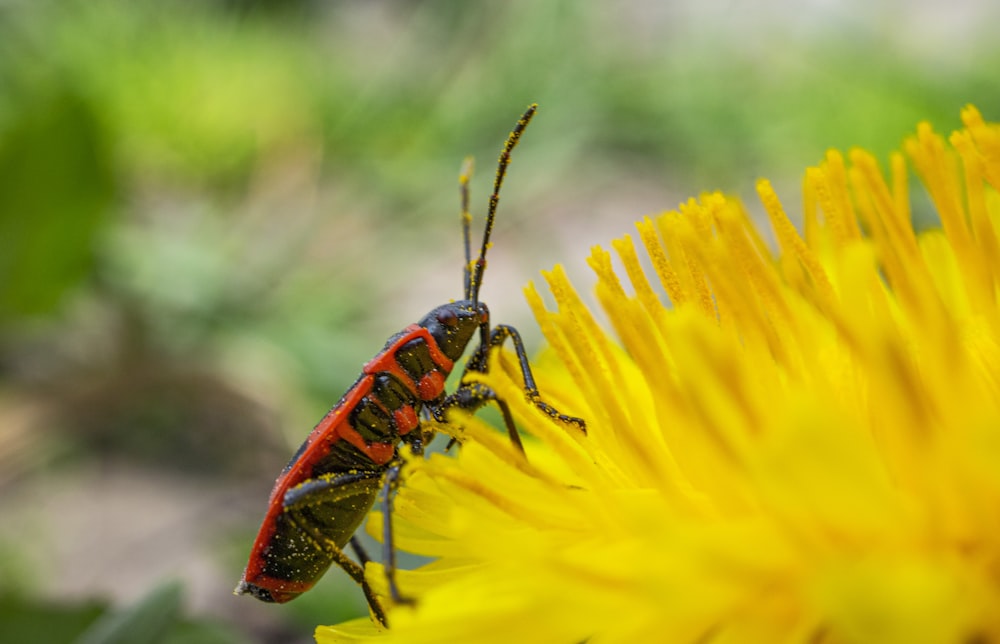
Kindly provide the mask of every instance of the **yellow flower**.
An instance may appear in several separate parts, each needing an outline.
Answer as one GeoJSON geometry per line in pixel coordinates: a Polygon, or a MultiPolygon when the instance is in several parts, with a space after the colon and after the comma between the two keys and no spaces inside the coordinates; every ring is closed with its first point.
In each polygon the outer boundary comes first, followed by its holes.
{"type": "MultiPolygon", "coordinates": [[[[388,632],[361,621],[316,630],[319,644],[362,641],[415,642],[983,642],[1000,640],[1000,127],[986,124],[971,106],[962,112],[965,129],[945,141],[924,124],[904,147],[925,188],[941,225],[915,232],[911,204],[904,156],[892,156],[887,180],[867,152],[831,153],[805,176],[804,234],[794,229],[768,182],[757,185],[780,251],[771,251],[739,202],[715,193],[637,225],[638,235],[611,243],[628,280],[617,277],[610,252],[595,247],[590,262],[598,277],[596,294],[618,340],[603,331],[558,266],[545,276],[557,308],[552,312],[532,285],[526,293],[551,348],[534,363],[541,390],[558,409],[587,419],[588,434],[555,421],[523,400],[515,366],[505,355],[484,381],[511,404],[519,424],[529,435],[526,461],[504,438],[474,419],[463,418],[459,454],[411,460],[397,503],[397,543],[402,549],[436,558],[432,564],[400,574],[401,589],[417,603],[390,609],[388,632]]],[[[369,564],[370,581],[385,588],[381,567],[369,564]]]]}

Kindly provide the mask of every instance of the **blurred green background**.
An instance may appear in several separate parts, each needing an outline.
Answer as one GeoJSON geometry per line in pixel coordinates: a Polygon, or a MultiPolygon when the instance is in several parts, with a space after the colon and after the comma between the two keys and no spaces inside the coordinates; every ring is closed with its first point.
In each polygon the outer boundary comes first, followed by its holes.
{"type": "Polygon", "coordinates": [[[480,171],[473,183],[474,214],[482,215],[497,153],[511,125],[530,101],[542,104],[508,177],[483,294],[498,321],[514,323],[539,347],[520,287],[556,262],[564,263],[583,291],[590,282],[583,259],[591,246],[630,231],[632,221],[711,188],[752,197],[754,179],[767,175],[795,213],[802,171],[831,147],[863,146],[884,157],[924,117],[946,132],[958,124],[958,108],[971,101],[997,119],[1000,8],[987,1],[591,2],[520,0],[490,3],[385,0],[342,2],[36,0],[0,3],[0,562],[0,642],[308,642],[314,627],[364,613],[362,595],[341,572],[332,571],[315,591],[284,607],[232,596],[274,478],[295,447],[388,336],[438,304],[460,296],[462,254],[456,176],[463,156],[476,155],[480,171]]]}

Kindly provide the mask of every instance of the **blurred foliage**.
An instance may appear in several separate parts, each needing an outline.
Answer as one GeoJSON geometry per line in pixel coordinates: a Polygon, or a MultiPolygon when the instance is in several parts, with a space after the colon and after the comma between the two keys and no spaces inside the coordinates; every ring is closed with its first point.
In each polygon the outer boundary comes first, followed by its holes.
{"type": "Polygon", "coordinates": [[[71,642],[97,620],[106,608],[94,600],[67,606],[61,606],[48,602],[42,602],[31,600],[12,594],[0,596],[0,640],[7,642],[71,642]]]}
{"type": "Polygon", "coordinates": [[[54,94],[35,99],[14,115],[0,138],[0,262],[0,323],[25,316],[49,313],[55,309],[66,291],[79,286],[83,276],[92,271],[95,241],[107,221],[112,201],[112,171],[105,152],[103,132],[90,105],[64,88],[58,88],[54,94]]]}
{"type": "Polygon", "coordinates": [[[105,605],[93,601],[73,606],[67,606],[27,600],[16,596],[0,597],[0,642],[33,642],[87,644],[235,644],[245,641],[233,631],[220,625],[201,620],[184,619],[180,615],[182,592],[178,584],[172,582],[161,585],[132,605],[120,610],[111,610],[105,605]]]}
{"type": "MultiPolygon", "coordinates": [[[[518,155],[517,189],[507,191],[497,232],[516,231],[504,248],[535,271],[548,266],[535,257],[558,231],[580,245],[605,209],[619,219],[604,228],[625,232],[644,207],[665,208],[701,190],[747,191],[760,174],[794,186],[803,166],[816,162],[826,148],[861,145],[883,156],[922,118],[947,131],[964,103],[975,102],[989,115],[1000,95],[992,76],[1000,51],[992,32],[997,9],[972,2],[967,23],[940,19],[932,3],[707,3],[451,2],[447,0],[347,2],[236,0],[35,0],[0,4],[0,493],[66,459],[117,458],[204,479],[207,486],[236,476],[266,485],[317,417],[334,402],[386,336],[458,290],[457,170],[464,155],[478,157],[475,212],[482,212],[498,147],[516,115],[532,100],[541,103],[541,116],[518,155]],[[657,200],[636,202],[643,190],[657,200]]],[[[274,613],[311,627],[365,611],[356,589],[333,574],[315,592],[274,613]]],[[[0,624],[81,629],[108,613],[95,603],[53,612],[15,597],[6,603],[0,624]]],[[[178,632],[176,588],[167,587],[119,615],[144,622],[158,614],[178,632]]],[[[249,517],[237,540],[248,546],[256,515],[249,517]]],[[[41,641],[41,637],[6,637],[1,641],[41,641]]]]}

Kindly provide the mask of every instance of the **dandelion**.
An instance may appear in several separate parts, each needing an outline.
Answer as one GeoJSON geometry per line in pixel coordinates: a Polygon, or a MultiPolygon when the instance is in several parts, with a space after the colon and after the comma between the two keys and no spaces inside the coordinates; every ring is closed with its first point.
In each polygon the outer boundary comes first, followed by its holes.
{"type": "MultiPolygon", "coordinates": [[[[560,424],[522,399],[516,366],[504,355],[484,381],[508,401],[527,435],[527,458],[474,418],[461,418],[459,454],[411,460],[396,505],[396,544],[435,561],[399,575],[400,587],[417,602],[392,608],[388,632],[364,620],[316,630],[319,644],[368,641],[414,642],[1000,642],[1000,166],[1000,130],[969,107],[962,112],[965,129],[945,140],[924,123],[883,173],[871,154],[830,152],[819,166],[806,171],[803,233],[794,228],[768,181],[757,186],[779,249],[770,250],[739,201],[714,193],[636,225],[638,234],[611,243],[625,274],[615,274],[611,252],[596,247],[589,261],[597,276],[596,295],[615,333],[602,329],[558,266],[545,276],[556,310],[530,284],[526,294],[551,348],[534,363],[541,388],[555,406],[587,419],[588,434],[560,424]],[[924,184],[941,224],[918,233],[914,228],[905,158],[924,184]]],[[[382,568],[369,563],[368,579],[384,586],[382,568]]]]}

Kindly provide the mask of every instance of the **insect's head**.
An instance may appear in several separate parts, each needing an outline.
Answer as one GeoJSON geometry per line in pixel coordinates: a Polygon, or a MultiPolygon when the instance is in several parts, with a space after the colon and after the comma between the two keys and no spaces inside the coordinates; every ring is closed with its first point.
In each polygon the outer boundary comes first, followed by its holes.
{"type": "Polygon", "coordinates": [[[489,324],[489,311],[484,303],[467,300],[461,300],[437,307],[425,316],[419,323],[428,330],[446,356],[454,361],[459,360],[474,335],[481,326],[489,324]]]}

